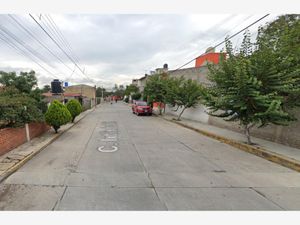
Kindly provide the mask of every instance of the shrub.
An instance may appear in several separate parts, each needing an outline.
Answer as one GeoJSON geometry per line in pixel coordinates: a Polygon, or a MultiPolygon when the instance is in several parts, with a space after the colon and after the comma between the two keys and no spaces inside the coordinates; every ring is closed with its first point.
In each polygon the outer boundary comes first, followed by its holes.
{"type": "Polygon", "coordinates": [[[132,95],[132,100],[139,100],[141,98],[141,94],[139,93],[135,93],[133,94],[132,95]]]}
{"type": "Polygon", "coordinates": [[[47,123],[51,126],[52,126],[56,133],[58,133],[57,132],[61,125],[67,124],[70,120],[71,122],[72,117],[69,111],[66,107],[65,105],[56,100],[54,100],[49,107],[45,115],[45,119],[47,123]]]}
{"type": "Polygon", "coordinates": [[[127,97],[123,100],[127,103],[129,102],[129,98],[127,97]]]}
{"type": "Polygon", "coordinates": [[[73,99],[69,101],[68,101],[66,105],[66,106],[70,113],[72,117],[72,122],[74,122],[76,116],[78,116],[82,111],[82,107],[78,100],[74,99],[73,99]]]}
{"type": "Polygon", "coordinates": [[[0,91],[0,128],[9,127],[22,127],[25,123],[36,122],[41,122],[45,119],[40,109],[37,108],[37,102],[32,98],[27,95],[29,94],[22,93],[14,87],[3,87],[0,91]]]}

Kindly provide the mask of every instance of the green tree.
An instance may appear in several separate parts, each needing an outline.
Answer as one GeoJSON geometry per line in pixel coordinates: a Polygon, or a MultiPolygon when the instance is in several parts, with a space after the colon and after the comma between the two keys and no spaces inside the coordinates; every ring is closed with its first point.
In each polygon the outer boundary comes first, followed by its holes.
{"type": "Polygon", "coordinates": [[[0,71],[0,83],[5,86],[13,86],[17,88],[20,92],[23,92],[29,94],[33,88],[37,85],[37,79],[35,75],[35,71],[31,70],[30,72],[20,72],[20,74],[18,77],[15,72],[11,72],[7,73],[2,71],[0,71]]]}
{"type": "Polygon", "coordinates": [[[132,100],[139,100],[141,98],[141,94],[139,93],[135,93],[133,94],[132,95],[132,100]]]}
{"type": "Polygon", "coordinates": [[[45,113],[47,110],[48,109],[47,104],[44,100],[45,97],[42,95],[43,91],[37,87],[31,91],[29,95],[29,97],[33,98],[36,102],[36,106],[43,112],[41,113],[45,113]]]}
{"type": "Polygon", "coordinates": [[[176,119],[179,120],[184,112],[187,108],[195,107],[199,102],[201,98],[204,94],[203,93],[203,87],[195,81],[190,79],[186,80],[185,81],[182,77],[180,78],[172,78],[168,80],[168,85],[166,97],[166,102],[172,106],[177,106],[176,112],[181,107],[181,111],[176,119]]]}
{"type": "Polygon", "coordinates": [[[76,116],[78,116],[82,111],[82,107],[78,100],[74,99],[71,99],[71,100],[67,102],[66,106],[70,113],[72,117],[72,122],[74,122],[76,116]]]}
{"type": "Polygon", "coordinates": [[[105,89],[100,87],[97,87],[96,90],[96,97],[102,97],[102,91],[104,96],[105,89]]]}
{"type": "Polygon", "coordinates": [[[172,111],[177,111],[180,106],[179,107],[178,101],[178,97],[180,94],[181,90],[181,86],[184,81],[184,79],[182,76],[178,78],[171,77],[173,78],[168,78],[166,82],[166,91],[165,100],[167,104],[173,107],[178,107],[172,111]]]}
{"type": "Polygon", "coordinates": [[[42,91],[42,93],[46,93],[51,91],[51,89],[50,85],[44,85],[42,91]]]}
{"type": "MultiPolygon", "coordinates": [[[[161,74],[158,74],[150,76],[146,83],[144,90],[144,95],[147,96],[148,100],[147,100],[149,104],[153,105],[153,102],[157,102],[165,104],[166,100],[165,98],[167,91],[167,79],[161,74]]],[[[160,107],[159,107],[159,113],[161,116],[162,112],[162,108],[160,107]]]]}
{"type": "Polygon", "coordinates": [[[97,86],[96,93],[96,97],[102,97],[102,90],[103,92],[103,97],[106,97],[111,95],[113,93],[108,91],[104,88],[98,87],[97,86]]]}
{"type": "Polygon", "coordinates": [[[52,126],[56,133],[57,133],[59,128],[63,125],[66,124],[71,121],[72,117],[69,111],[66,107],[66,106],[56,100],[54,100],[49,107],[45,115],[45,119],[47,123],[51,126],[52,126]]]}
{"type": "Polygon", "coordinates": [[[260,79],[259,74],[255,73],[253,69],[253,65],[251,59],[253,50],[250,41],[250,37],[248,32],[246,32],[244,38],[242,46],[238,54],[234,54],[232,50],[232,45],[230,41],[226,40],[226,49],[229,56],[227,60],[222,59],[220,65],[216,66],[209,66],[209,73],[208,77],[211,82],[210,86],[206,88],[206,93],[204,98],[204,102],[208,107],[210,111],[209,114],[215,116],[222,117],[229,121],[239,121],[244,128],[248,144],[252,144],[250,136],[250,129],[255,126],[262,127],[271,123],[279,125],[287,125],[292,119],[290,115],[282,109],[283,97],[274,92],[265,92],[266,87],[263,85],[269,83],[267,82],[263,83],[260,79]]]}
{"type": "Polygon", "coordinates": [[[132,84],[128,85],[127,85],[124,93],[127,97],[128,96],[134,93],[138,93],[139,91],[138,87],[132,84]]]}
{"type": "Polygon", "coordinates": [[[34,71],[26,72],[20,72],[20,75],[16,75],[16,73],[15,72],[11,72],[7,73],[7,72],[0,71],[0,82],[3,86],[8,87],[12,87],[16,88],[19,92],[25,94],[34,99],[37,107],[44,113],[46,112],[47,108],[47,106],[43,99],[42,92],[38,87],[36,87],[37,83],[37,79],[34,71]]]}
{"type": "Polygon", "coordinates": [[[123,89],[117,89],[114,91],[114,95],[119,97],[122,98],[124,97],[125,90],[123,89]]]}
{"type": "Polygon", "coordinates": [[[37,108],[37,103],[35,99],[30,97],[26,94],[21,92],[14,87],[2,87],[0,90],[0,128],[7,127],[17,127],[24,126],[25,123],[36,122],[40,122],[44,120],[44,116],[39,108],[37,108]]]}
{"type": "Polygon", "coordinates": [[[251,72],[257,75],[257,77],[262,83],[263,88],[262,92],[266,94],[272,93],[283,97],[282,105],[285,110],[300,106],[299,98],[300,98],[300,51],[300,15],[284,15],[264,26],[259,28],[257,39],[255,44],[256,50],[251,57],[251,72]]]}

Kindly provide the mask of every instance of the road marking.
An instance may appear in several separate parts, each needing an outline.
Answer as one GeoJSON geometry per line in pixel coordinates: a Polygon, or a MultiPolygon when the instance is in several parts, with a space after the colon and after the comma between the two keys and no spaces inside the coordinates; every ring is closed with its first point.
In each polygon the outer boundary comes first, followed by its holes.
{"type": "Polygon", "coordinates": [[[99,146],[97,149],[98,151],[106,153],[112,153],[118,151],[118,142],[117,144],[118,138],[118,129],[116,121],[104,121],[106,122],[102,122],[101,131],[100,133],[99,131],[100,137],[98,140],[100,140],[99,146]]]}
{"type": "Polygon", "coordinates": [[[98,148],[98,151],[105,153],[112,153],[117,151],[118,149],[118,147],[114,146],[111,147],[114,149],[108,150],[106,149],[105,151],[104,147],[106,146],[102,146],[98,148]]]}

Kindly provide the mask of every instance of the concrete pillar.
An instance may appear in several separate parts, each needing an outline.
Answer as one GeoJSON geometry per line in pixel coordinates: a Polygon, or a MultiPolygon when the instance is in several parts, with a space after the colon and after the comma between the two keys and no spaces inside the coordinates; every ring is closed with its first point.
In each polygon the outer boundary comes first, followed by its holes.
{"type": "Polygon", "coordinates": [[[29,143],[30,139],[30,134],[29,127],[28,123],[25,124],[26,138],[29,143]]]}
{"type": "MultiPolygon", "coordinates": [[[[29,126],[27,122],[25,125],[26,138],[29,143],[30,139],[29,126]]],[[[27,106],[24,106],[24,110],[27,111],[27,106]]]]}

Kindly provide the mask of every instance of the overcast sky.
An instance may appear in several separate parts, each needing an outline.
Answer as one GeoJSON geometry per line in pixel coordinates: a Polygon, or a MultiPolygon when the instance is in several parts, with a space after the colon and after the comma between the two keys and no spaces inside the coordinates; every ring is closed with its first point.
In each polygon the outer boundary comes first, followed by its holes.
{"type": "MultiPolygon", "coordinates": [[[[32,69],[36,71],[40,86],[47,84],[54,78],[58,78],[71,84],[85,83],[92,84],[91,80],[98,86],[110,87],[116,84],[129,84],[133,78],[139,78],[150,71],[162,66],[164,63],[168,63],[170,69],[174,69],[204,52],[206,48],[224,40],[226,35],[230,35],[250,24],[264,15],[210,14],[185,15],[165,14],[146,14],[128,15],[122,14],[80,15],[50,15],[65,38],[71,46],[73,53],[70,53],[69,49],[56,33],[50,21],[50,17],[34,14],[35,18],[74,61],[79,62],[79,67],[84,70],[87,76],[83,75],[77,68],[72,75],[75,66],[59,48],[34,21],[29,15],[16,15],[10,16],[2,14],[0,18],[0,70],[9,71],[26,71],[32,69]],[[26,46],[32,53],[21,53],[15,48],[24,48],[20,45],[26,46]],[[26,28],[39,42],[27,33],[19,24],[26,28]],[[46,69],[46,71],[32,61],[34,60],[46,69]],[[39,43],[40,42],[48,48],[52,54],[39,43]],[[7,45],[8,40],[11,45],[7,45]]],[[[274,19],[278,15],[271,15],[249,29],[255,38],[258,26],[274,19]]],[[[238,46],[242,40],[242,34],[233,39],[233,45],[238,46]]],[[[194,62],[186,66],[193,67],[194,62]]],[[[222,46],[216,50],[221,50],[222,46]]]]}

